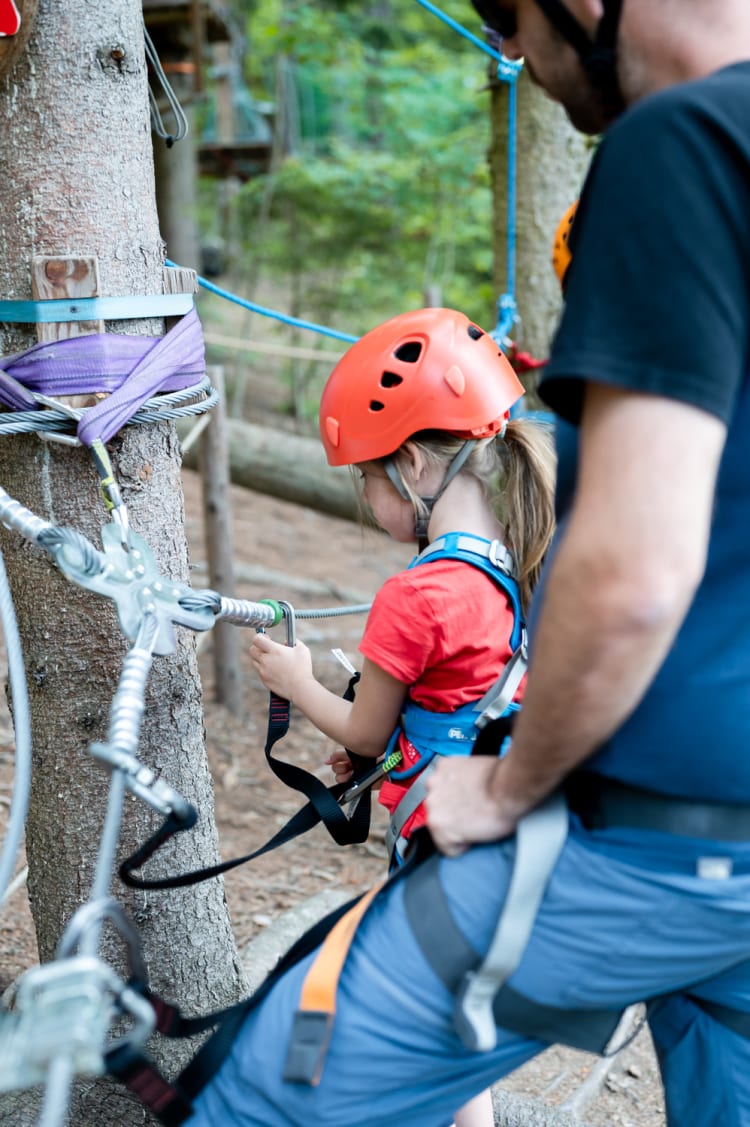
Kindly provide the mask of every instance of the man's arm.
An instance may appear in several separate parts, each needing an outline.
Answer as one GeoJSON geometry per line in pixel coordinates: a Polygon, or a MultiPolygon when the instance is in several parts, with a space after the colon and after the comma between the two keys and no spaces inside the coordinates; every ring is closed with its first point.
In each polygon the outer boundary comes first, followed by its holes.
{"type": "Polygon", "coordinates": [[[617,729],[639,702],[665,658],[685,616],[705,568],[716,477],[726,431],[724,424],[705,412],[673,400],[591,384],[587,387],[580,436],[580,455],[575,503],[549,574],[522,711],[515,726],[512,747],[504,760],[444,760],[428,782],[428,824],[442,851],[455,854],[472,842],[496,839],[514,831],[517,821],[617,729]]]}

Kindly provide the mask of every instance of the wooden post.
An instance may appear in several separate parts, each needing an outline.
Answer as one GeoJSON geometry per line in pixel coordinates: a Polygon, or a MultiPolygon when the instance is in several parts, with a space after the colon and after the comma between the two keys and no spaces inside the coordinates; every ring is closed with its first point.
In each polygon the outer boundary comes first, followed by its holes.
{"type": "MultiPolygon", "coordinates": [[[[233,542],[231,512],[228,437],[225,408],[223,368],[219,366],[211,366],[206,369],[220,397],[210,422],[200,436],[200,460],[204,515],[204,528],[210,587],[224,595],[234,597],[233,542]]],[[[216,699],[236,715],[242,715],[243,693],[240,669],[240,637],[238,628],[227,623],[220,622],[212,629],[216,699]]]]}

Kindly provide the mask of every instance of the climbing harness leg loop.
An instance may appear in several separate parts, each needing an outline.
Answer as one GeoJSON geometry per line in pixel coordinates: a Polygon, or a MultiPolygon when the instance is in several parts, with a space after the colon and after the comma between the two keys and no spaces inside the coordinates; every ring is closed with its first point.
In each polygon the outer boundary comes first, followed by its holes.
{"type": "Polygon", "coordinates": [[[459,1035],[466,1046],[479,1051],[491,1050],[496,1045],[496,1032],[493,1008],[494,997],[519,964],[528,942],[545,889],[567,837],[568,814],[562,794],[555,794],[521,820],[516,833],[516,855],[509,891],[492,942],[483,962],[477,971],[467,972],[456,998],[455,1021],[459,1035]]]}

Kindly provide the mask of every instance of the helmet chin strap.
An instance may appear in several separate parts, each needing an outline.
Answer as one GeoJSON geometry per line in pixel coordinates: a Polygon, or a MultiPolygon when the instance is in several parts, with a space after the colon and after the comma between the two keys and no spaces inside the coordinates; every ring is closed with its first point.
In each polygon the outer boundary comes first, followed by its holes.
{"type": "Polygon", "coordinates": [[[536,0],[537,6],[541,8],[549,21],[570,44],[578,55],[581,63],[594,86],[603,97],[608,114],[614,118],[625,108],[617,74],[617,35],[623,0],[604,0],[604,13],[593,40],[560,0],[536,0]]]}
{"type": "MultiPolygon", "coordinates": [[[[420,550],[427,546],[428,528],[434,506],[451,482],[459,472],[474,449],[477,439],[466,440],[449,465],[442,483],[437,493],[432,496],[420,496],[420,500],[427,508],[426,514],[422,516],[417,515],[415,519],[415,532],[420,550]]],[[[404,500],[410,501],[411,498],[393,458],[389,457],[383,461],[384,468],[391,482],[404,500]]]]}

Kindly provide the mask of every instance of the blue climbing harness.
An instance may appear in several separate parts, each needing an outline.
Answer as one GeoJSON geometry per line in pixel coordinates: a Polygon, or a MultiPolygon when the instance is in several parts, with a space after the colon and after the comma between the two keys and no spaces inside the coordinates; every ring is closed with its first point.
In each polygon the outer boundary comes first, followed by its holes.
{"type": "Polygon", "coordinates": [[[457,532],[439,537],[411,562],[409,569],[428,563],[446,559],[463,561],[481,570],[493,580],[506,596],[513,612],[513,625],[510,637],[510,647],[514,656],[500,680],[478,702],[468,702],[453,712],[441,713],[428,710],[409,699],[404,706],[398,726],[391,737],[386,752],[386,760],[395,747],[398,738],[402,733],[420,753],[419,761],[402,770],[393,769],[387,774],[390,781],[404,782],[419,774],[436,755],[471,755],[479,731],[487,721],[485,710],[497,702],[499,691],[505,682],[507,670],[514,669],[518,677],[510,699],[499,712],[493,709],[491,719],[518,711],[519,706],[512,701],[525,669],[525,628],[519,590],[511,554],[498,540],[491,541],[470,534],[457,532]],[[517,668],[522,654],[523,670],[517,668]]]}
{"type": "MultiPolygon", "coordinates": [[[[514,700],[527,666],[526,631],[512,555],[500,542],[458,532],[439,537],[412,561],[410,568],[442,559],[459,560],[474,566],[489,576],[506,596],[513,612],[513,625],[510,636],[511,657],[498,681],[476,702],[469,702],[452,712],[440,713],[428,710],[411,700],[407,701],[385,753],[384,764],[393,759],[399,737],[403,734],[420,755],[417,761],[406,768],[397,771],[396,766],[384,772],[389,780],[400,783],[414,779],[391,816],[386,841],[391,867],[398,867],[402,862],[408,840],[402,834],[404,827],[426,796],[425,779],[433,767],[437,755],[472,755],[478,736],[490,721],[510,716],[520,708],[514,700]]],[[[498,742],[497,753],[502,755],[509,739],[509,729],[498,742]]]]}

